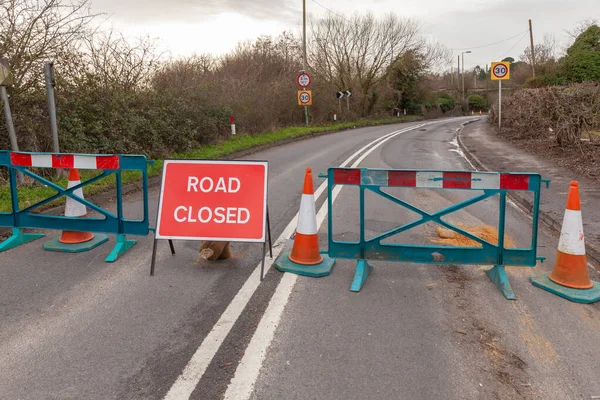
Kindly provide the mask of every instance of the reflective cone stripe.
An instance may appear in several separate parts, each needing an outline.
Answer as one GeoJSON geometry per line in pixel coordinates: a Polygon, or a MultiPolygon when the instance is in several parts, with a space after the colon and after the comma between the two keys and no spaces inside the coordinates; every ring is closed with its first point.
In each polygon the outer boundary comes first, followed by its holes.
{"type": "MultiPolygon", "coordinates": [[[[62,243],[67,244],[74,244],[83,243],[92,240],[94,237],[93,233],[89,232],[84,232],[64,231],[58,240],[62,243]]],[[[87,210],[85,205],[68,196],[67,195],[65,210],[65,217],[87,217],[87,210]]],[[[67,188],[71,188],[80,184],[81,180],[80,175],[77,169],[70,169],[67,188]]],[[[73,194],[83,199],[84,197],[82,187],[73,191],[73,194]]]]}
{"type": "Polygon", "coordinates": [[[289,258],[292,262],[303,265],[315,265],[321,263],[323,260],[319,250],[315,203],[312,175],[312,171],[309,167],[306,171],[300,207],[298,223],[292,251],[289,258]]]}
{"type": "MultiPolygon", "coordinates": [[[[67,196],[66,203],[65,212],[65,216],[70,217],[82,217],[86,216],[87,212],[85,205],[67,196]]],[[[77,169],[70,170],[68,184],[67,188],[69,189],[82,183],[79,173],[77,169]]],[[[74,191],[73,194],[79,197],[84,198],[82,187],[74,191]]]]}
{"type": "Polygon", "coordinates": [[[577,181],[572,181],[570,187],[557,253],[555,264],[552,272],[549,277],[552,281],[563,286],[578,289],[588,289],[593,287],[593,284],[589,277],[588,273],[582,217],[580,203],[578,185],[577,181]]]}

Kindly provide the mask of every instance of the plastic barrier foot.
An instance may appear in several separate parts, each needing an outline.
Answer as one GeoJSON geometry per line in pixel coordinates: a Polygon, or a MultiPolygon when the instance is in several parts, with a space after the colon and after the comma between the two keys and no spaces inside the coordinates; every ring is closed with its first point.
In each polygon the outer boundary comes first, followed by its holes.
{"type": "Polygon", "coordinates": [[[98,233],[94,234],[94,238],[88,241],[76,244],[67,244],[59,242],[59,238],[56,238],[50,241],[43,244],[43,249],[47,251],[51,251],[71,253],[78,253],[88,251],[93,249],[103,244],[109,240],[108,235],[98,233]]]}
{"type": "Polygon", "coordinates": [[[0,244],[0,252],[2,252],[16,247],[27,243],[41,238],[45,236],[44,234],[32,234],[24,233],[21,228],[13,228],[11,236],[0,244]]]}
{"type": "Polygon", "coordinates": [[[517,299],[513,291],[505,271],[505,267],[501,265],[495,265],[494,267],[486,271],[486,273],[502,293],[506,299],[512,300],[517,299]]]}
{"type": "Polygon", "coordinates": [[[361,290],[362,286],[368,277],[369,274],[374,267],[365,260],[358,260],[355,274],[354,279],[351,285],[350,290],[354,292],[358,292],[361,290]]]}
{"type": "Polygon", "coordinates": [[[105,260],[107,262],[114,262],[132,247],[137,243],[137,240],[130,240],[126,239],[126,235],[120,233],[117,237],[117,242],[115,246],[111,252],[105,260]]]}
{"type": "Polygon", "coordinates": [[[530,280],[533,285],[554,294],[567,299],[573,302],[585,304],[591,304],[600,300],[600,282],[592,281],[594,287],[587,289],[578,289],[570,288],[557,284],[549,279],[548,274],[543,275],[538,277],[531,277],[530,280]]]}
{"type": "Polygon", "coordinates": [[[321,277],[330,275],[330,274],[335,263],[335,259],[330,258],[327,253],[321,252],[323,259],[321,263],[314,265],[303,265],[292,262],[289,258],[290,253],[292,252],[288,251],[281,254],[275,261],[274,265],[279,271],[293,273],[304,276],[313,277],[321,277]]]}

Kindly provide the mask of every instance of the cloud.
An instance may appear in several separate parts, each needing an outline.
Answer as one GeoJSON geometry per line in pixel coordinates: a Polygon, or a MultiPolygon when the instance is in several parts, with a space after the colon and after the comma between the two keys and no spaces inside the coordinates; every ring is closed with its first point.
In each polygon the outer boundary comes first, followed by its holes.
{"type": "MultiPolygon", "coordinates": [[[[301,11],[297,7],[293,7],[288,0],[254,0],[250,1],[244,0],[163,0],[94,0],[92,6],[94,10],[111,14],[114,19],[122,22],[126,21],[130,23],[170,23],[175,22],[188,23],[196,23],[208,20],[225,13],[235,13],[259,20],[271,20],[286,21],[297,20],[301,11]]],[[[243,29],[242,26],[235,29],[243,29]]]]}

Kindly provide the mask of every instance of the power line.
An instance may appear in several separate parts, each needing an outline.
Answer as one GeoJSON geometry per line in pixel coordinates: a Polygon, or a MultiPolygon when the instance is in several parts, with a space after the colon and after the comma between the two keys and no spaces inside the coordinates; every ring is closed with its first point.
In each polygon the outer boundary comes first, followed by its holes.
{"type": "MultiPolygon", "coordinates": [[[[521,32],[515,35],[497,42],[485,45],[479,46],[471,47],[456,49],[450,49],[453,51],[471,50],[483,48],[493,46],[508,41],[517,37],[525,33],[529,32],[528,28],[527,30],[521,32]]],[[[314,1],[316,0],[311,0],[314,1]]]]}
{"type": "MultiPolygon", "coordinates": [[[[503,56],[508,56],[512,50],[518,46],[523,40],[529,31],[527,30],[523,35],[519,41],[507,51],[503,53],[505,55],[503,56]]],[[[501,56],[496,59],[502,59],[505,58],[501,56]]]]}
{"type": "Polygon", "coordinates": [[[310,0],[314,3],[326,10],[330,13],[335,15],[347,21],[348,22],[352,22],[342,15],[335,12],[323,5],[315,0],[310,0]]]}

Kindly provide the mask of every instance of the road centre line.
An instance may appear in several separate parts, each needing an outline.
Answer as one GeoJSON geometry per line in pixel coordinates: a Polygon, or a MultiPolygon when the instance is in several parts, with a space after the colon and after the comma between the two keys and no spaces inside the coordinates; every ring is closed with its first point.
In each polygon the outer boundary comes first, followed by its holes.
{"type": "MultiPolygon", "coordinates": [[[[297,275],[286,272],[279,283],[257,328],[231,381],[225,394],[224,400],[246,400],[250,397],[266,356],[266,352],[272,341],[284,310],[297,279],[297,275]]],[[[387,141],[407,131],[401,131],[392,134],[379,142],[363,153],[353,164],[350,168],[356,168],[375,150],[387,141]]],[[[319,230],[328,213],[328,206],[327,202],[322,205],[317,214],[317,230],[319,230]]],[[[332,204],[336,200],[343,187],[338,185],[332,190],[332,204]]],[[[427,124],[425,124],[413,128],[414,130],[427,124]]]]}
{"type": "MultiPolygon", "coordinates": [[[[184,369],[165,396],[163,400],[177,400],[188,399],[202,377],[217,352],[241,314],[260,283],[260,276],[261,262],[256,267],[196,351],[184,369]]],[[[354,159],[366,151],[365,155],[356,161],[360,162],[377,147],[393,137],[406,132],[423,127],[433,123],[424,123],[387,134],[370,142],[347,158],[339,167],[345,167],[354,159]]],[[[297,212],[273,245],[273,259],[267,258],[265,262],[265,274],[268,272],[274,261],[282,250],[285,244],[296,228],[298,217],[297,212]]],[[[315,192],[315,202],[324,193],[328,182],[324,181],[315,192]]],[[[323,204],[316,218],[324,218],[327,212],[327,204],[323,204]]],[[[339,193],[334,190],[333,199],[339,193]]],[[[289,278],[285,280],[286,286],[289,282],[289,278]]],[[[286,297],[283,305],[288,302],[286,297]]],[[[339,185],[336,189],[342,189],[339,185]]],[[[353,167],[359,164],[354,163],[353,167]]]]}

